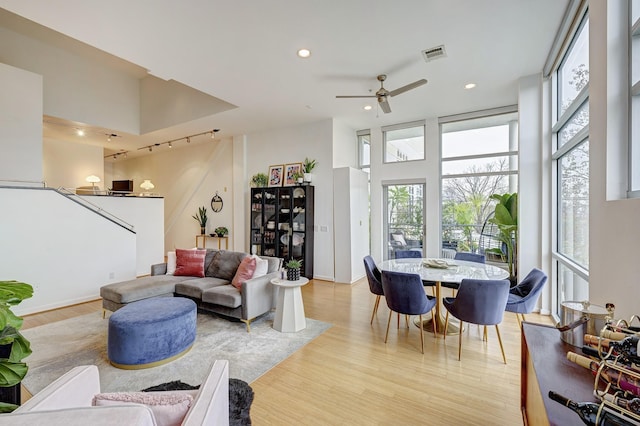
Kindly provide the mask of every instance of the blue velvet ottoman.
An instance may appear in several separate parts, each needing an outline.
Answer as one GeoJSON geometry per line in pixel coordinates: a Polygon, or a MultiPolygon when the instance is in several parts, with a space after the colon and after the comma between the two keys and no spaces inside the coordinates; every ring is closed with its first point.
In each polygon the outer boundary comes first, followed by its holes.
{"type": "Polygon", "coordinates": [[[189,299],[177,297],[172,298],[164,297],[158,297],[130,303],[113,313],[109,318],[107,354],[111,364],[118,368],[129,369],[140,369],[154,367],[171,361],[181,356],[190,349],[195,340],[197,309],[195,302],[189,299]]]}

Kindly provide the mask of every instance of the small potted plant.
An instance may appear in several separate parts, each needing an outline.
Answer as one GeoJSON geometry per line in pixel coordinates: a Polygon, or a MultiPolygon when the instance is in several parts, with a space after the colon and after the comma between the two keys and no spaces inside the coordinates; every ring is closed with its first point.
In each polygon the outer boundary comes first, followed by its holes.
{"type": "Polygon", "coordinates": [[[25,283],[14,281],[0,281],[0,372],[0,413],[13,411],[20,403],[21,396],[20,385],[28,370],[27,365],[22,360],[31,354],[30,343],[19,331],[24,321],[11,311],[11,307],[18,304],[23,300],[33,296],[33,287],[25,283]]]}
{"type": "Polygon", "coordinates": [[[201,235],[205,235],[206,232],[207,214],[206,208],[207,207],[203,206],[198,209],[198,211],[197,215],[193,215],[192,217],[199,223],[201,230],[201,235]]]}
{"type": "Polygon", "coordinates": [[[301,260],[291,259],[286,262],[285,266],[287,270],[287,280],[292,281],[296,281],[300,279],[300,269],[302,264],[301,260]]]}
{"type": "Polygon", "coordinates": [[[316,167],[317,163],[315,159],[312,160],[306,157],[303,163],[304,181],[305,182],[311,182],[312,180],[313,175],[311,174],[314,168],[316,167]]]}
{"type": "Polygon", "coordinates": [[[228,230],[226,227],[222,226],[221,227],[217,227],[214,231],[217,235],[219,237],[223,237],[227,235],[229,231],[228,230]]]}
{"type": "Polygon", "coordinates": [[[251,179],[251,186],[256,187],[267,187],[268,183],[268,178],[266,174],[262,173],[258,173],[254,175],[253,175],[251,179]]]}
{"type": "Polygon", "coordinates": [[[304,181],[304,175],[302,172],[298,171],[293,173],[292,172],[291,178],[296,182],[301,185],[304,181]]]}

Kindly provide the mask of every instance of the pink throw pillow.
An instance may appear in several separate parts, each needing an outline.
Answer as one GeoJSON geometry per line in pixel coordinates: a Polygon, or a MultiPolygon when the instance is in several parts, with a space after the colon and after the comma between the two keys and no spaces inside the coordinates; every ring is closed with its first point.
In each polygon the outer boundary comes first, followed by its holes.
{"type": "Polygon", "coordinates": [[[232,281],[232,285],[239,290],[241,290],[242,283],[252,278],[256,267],[256,259],[251,257],[247,256],[241,262],[232,281]]]}
{"type": "Polygon", "coordinates": [[[204,277],[204,265],[206,254],[206,250],[192,250],[176,249],[176,269],[173,276],[185,276],[204,277]]]}
{"type": "Polygon", "coordinates": [[[179,426],[185,417],[194,400],[191,392],[178,391],[180,392],[140,392],[104,393],[95,395],[92,402],[92,406],[104,406],[128,404],[143,404],[149,407],[153,413],[156,421],[159,426],[179,426]]]}

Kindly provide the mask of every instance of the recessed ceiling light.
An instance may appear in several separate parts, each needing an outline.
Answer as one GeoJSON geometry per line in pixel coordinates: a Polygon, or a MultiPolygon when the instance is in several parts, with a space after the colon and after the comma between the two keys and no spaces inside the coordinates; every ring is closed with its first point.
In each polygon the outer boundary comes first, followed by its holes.
{"type": "Polygon", "coordinates": [[[297,55],[301,58],[308,58],[311,54],[310,50],[303,48],[304,49],[300,49],[297,51],[297,55]]]}
{"type": "Polygon", "coordinates": [[[84,136],[85,134],[84,130],[80,129],[76,129],[78,130],[76,131],[78,136],[84,136]]]}
{"type": "Polygon", "coordinates": [[[364,105],[364,110],[368,111],[372,109],[372,106],[370,105],[366,105],[365,107],[364,105]]]}
{"type": "Polygon", "coordinates": [[[476,87],[476,84],[474,83],[469,83],[465,85],[465,89],[471,89],[476,87]]]}

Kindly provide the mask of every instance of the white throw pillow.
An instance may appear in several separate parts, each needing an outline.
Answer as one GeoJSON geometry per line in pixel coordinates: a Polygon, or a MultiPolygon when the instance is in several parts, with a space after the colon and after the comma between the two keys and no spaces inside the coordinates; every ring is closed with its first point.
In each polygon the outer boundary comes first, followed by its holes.
{"type": "Polygon", "coordinates": [[[92,406],[103,406],[129,404],[143,404],[149,407],[153,413],[158,426],[180,426],[194,399],[191,392],[120,392],[118,393],[104,393],[95,395],[92,402],[92,406]]]}
{"type": "Polygon", "coordinates": [[[399,242],[401,245],[406,246],[407,244],[405,239],[403,235],[401,234],[392,234],[392,236],[393,240],[399,242]]]}
{"type": "Polygon", "coordinates": [[[268,271],[268,261],[265,259],[263,259],[256,255],[254,255],[250,256],[256,259],[256,268],[253,274],[253,278],[254,278],[266,275],[268,271]]]}
{"type": "Polygon", "coordinates": [[[166,275],[174,275],[176,268],[176,253],[175,251],[171,251],[167,253],[167,268],[166,275]]]}

